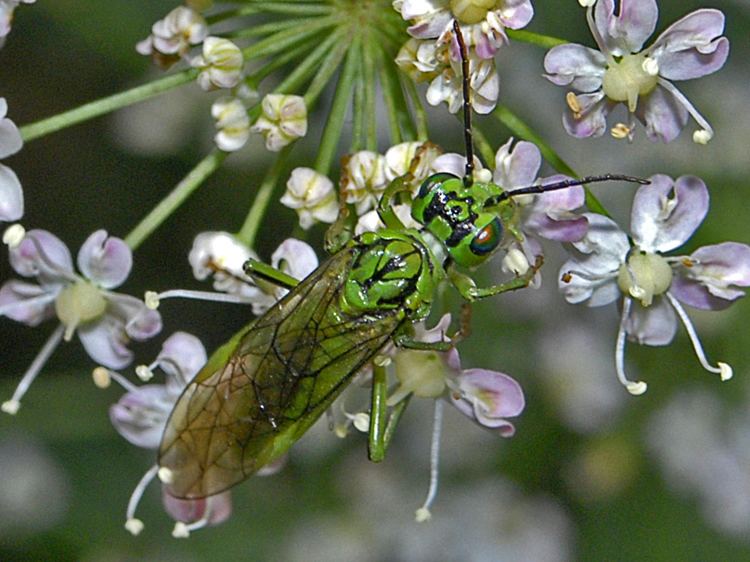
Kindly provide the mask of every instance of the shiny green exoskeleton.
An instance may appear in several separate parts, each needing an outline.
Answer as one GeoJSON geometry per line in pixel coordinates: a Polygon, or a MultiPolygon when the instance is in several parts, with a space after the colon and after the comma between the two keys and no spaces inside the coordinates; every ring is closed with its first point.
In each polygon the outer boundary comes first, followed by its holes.
{"type": "Polygon", "coordinates": [[[472,267],[485,261],[502,243],[504,226],[500,217],[513,215],[513,202],[494,203],[503,190],[492,184],[474,184],[467,187],[458,177],[438,173],[424,181],[413,203],[413,217],[425,226],[419,230],[402,228],[389,206],[390,197],[408,187],[408,180],[397,180],[385,194],[379,211],[388,228],[354,237],[268,311],[245,328],[219,349],[185,390],[172,413],[160,447],[159,466],[168,469],[169,492],[177,497],[197,498],[216,494],[239,482],[282,455],[322,415],[354,375],[392,341],[401,346],[423,349],[435,346],[443,350],[446,344],[427,344],[410,339],[412,324],[428,315],[437,285],[448,276],[468,300],[526,286],[535,270],[508,283],[482,289],[476,288],[469,277],[457,272],[456,266],[472,267]]]}

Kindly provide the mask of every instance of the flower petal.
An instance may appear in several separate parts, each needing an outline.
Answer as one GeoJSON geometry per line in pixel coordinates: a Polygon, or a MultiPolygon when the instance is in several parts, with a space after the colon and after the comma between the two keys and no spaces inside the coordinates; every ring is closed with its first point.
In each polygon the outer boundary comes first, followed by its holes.
{"type": "Polygon", "coordinates": [[[112,316],[106,314],[97,321],[78,326],[77,331],[79,338],[87,353],[96,363],[112,369],[121,369],[129,365],[133,358],[133,354],[125,345],[126,340],[124,330],[121,322],[112,316]]]}
{"type": "Polygon", "coordinates": [[[174,333],[163,342],[161,351],[155,361],[167,376],[166,386],[172,396],[177,396],[182,392],[189,382],[207,362],[207,356],[205,348],[200,340],[194,335],[179,331],[174,333]]]}
{"type": "Polygon", "coordinates": [[[310,245],[303,241],[292,238],[288,238],[280,244],[271,257],[271,265],[290,275],[298,280],[303,280],[318,267],[319,263],[315,252],[310,245]]]}
{"type": "Polygon", "coordinates": [[[107,295],[109,305],[106,313],[120,322],[127,336],[136,340],[141,341],[151,338],[161,331],[162,323],[160,314],[156,311],[147,308],[142,300],[131,296],[117,293],[107,295]]]}
{"type": "Polygon", "coordinates": [[[569,86],[577,91],[589,93],[600,89],[606,66],[606,57],[599,51],[577,44],[565,44],[556,46],[549,50],[544,60],[545,78],[558,86],[569,86]]]}
{"type": "Polygon", "coordinates": [[[36,326],[55,315],[54,302],[57,291],[46,289],[39,285],[16,280],[8,280],[0,289],[0,315],[25,324],[29,326],[36,326]]]}
{"type": "Polygon", "coordinates": [[[677,327],[676,313],[665,298],[657,297],[649,307],[644,307],[634,301],[626,323],[626,331],[629,339],[643,345],[658,346],[666,346],[673,340],[677,327]]]}
{"type": "Polygon", "coordinates": [[[618,14],[615,14],[615,0],[599,0],[594,8],[595,24],[607,50],[611,54],[618,56],[639,52],[643,44],[651,35],[655,29],[658,16],[658,8],[655,0],[620,0],[618,14]]]}
{"type": "Polygon", "coordinates": [[[162,501],[166,512],[174,519],[186,523],[190,523],[195,522],[207,517],[209,525],[217,525],[228,519],[232,512],[231,492],[227,491],[216,495],[198,499],[179,499],[169,494],[166,487],[162,487],[162,501]]]}
{"type": "Polygon", "coordinates": [[[493,174],[494,181],[505,189],[531,186],[535,182],[541,163],[541,154],[536,145],[527,141],[520,141],[513,146],[513,137],[498,149],[495,158],[495,170],[493,174]]]}
{"type": "Polygon", "coordinates": [[[37,277],[40,283],[44,285],[58,285],[67,283],[75,279],[73,268],[72,257],[67,247],[59,238],[47,231],[38,229],[34,229],[27,232],[24,238],[19,245],[9,251],[9,257],[11,265],[18,274],[27,277],[37,277]]]}
{"type": "Polygon", "coordinates": [[[161,441],[161,437],[174,404],[174,399],[163,385],[145,385],[140,387],[135,391],[124,394],[117,403],[110,407],[109,414],[111,422],[120,435],[136,446],[149,449],[157,449],[161,441]]]}
{"type": "Polygon", "coordinates": [[[635,116],[645,125],[647,137],[653,142],[660,141],[666,143],[670,142],[676,138],[687,123],[689,116],[687,108],[668,91],[660,85],[647,96],[641,98],[635,112],[635,116]]]}
{"type": "Polygon", "coordinates": [[[107,289],[111,289],[120,285],[127,279],[132,267],[132,252],[124,241],[115,237],[109,237],[105,230],[98,230],[90,235],[81,247],[77,257],[78,268],[86,277],[101,287],[107,289]]]}
{"type": "Polygon", "coordinates": [[[580,112],[575,114],[568,108],[563,114],[563,125],[567,133],[578,138],[598,137],[604,134],[607,128],[607,116],[615,104],[607,99],[601,91],[589,94],[582,94],[576,95],[576,100],[580,107],[580,112]]]}
{"type": "Polygon", "coordinates": [[[659,64],[659,75],[671,80],[686,80],[708,75],[718,70],[725,64],[729,51],[729,40],[721,36],[724,31],[725,18],[721,11],[714,9],[699,9],[685,16],[673,24],[663,32],[649,49],[651,55],[659,64]]]}
{"type": "Polygon", "coordinates": [[[695,251],[689,258],[693,265],[680,269],[683,275],[675,278],[670,290],[679,300],[699,309],[719,310],[727,307],[735,300],[744,296],[745,292],[737,288],[750,286],[750,246],[733,242],[727,242],[703,247],[695,251]]]}
{"type": "Polygon", "coordinates": [[[461,372],[458,376],[458,381],[461,394],[458,399],[452,392],[450,398],[452,403],[463,413],[481,425],[488,428],[497,429],[502,436],[509,437],[513,435],[515,431],[514,425],[503,418],[517,416],[522,412],[525,406],[525,401],[522,389],[515,379],[503,373],[481,369],[468,369],[461,372]]]}
{"type": "Polygon", "coordinates": [[[5,98],[0,97],[0,158],[5,158],[17,152],[22,148],[23,142],[19,131],[14,122],[6,117],[7,111],[7,103],[5,98]]]}
{"type": "Polygon", "coordinates": [[[639,188],[635,194],[631,215],[631,230],[634,241],[642,249],[648,252],[667,252],[684,244],[692,235],[704,219],[708,211],[709,201],[708,189],[700,178],[693,176],[682,176],[673,181],[669,176],[658,174],[650,178],[651,184],[639,188]]]}
{"type": "Polygon", "coordinates": [[[23,216],[24,210],[24,200],[22,186],[16,174],[7,166],[0,164],[0,221],[5,222],[10,222],[19,220],[23,216]]]}

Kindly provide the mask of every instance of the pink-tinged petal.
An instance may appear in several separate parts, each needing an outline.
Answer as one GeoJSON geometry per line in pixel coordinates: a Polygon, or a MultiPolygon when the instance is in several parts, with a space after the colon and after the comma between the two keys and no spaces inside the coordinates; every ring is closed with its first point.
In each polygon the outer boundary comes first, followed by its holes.
{"type": "Polygon", "coordinates": [[[459,178],[464,177],[466,166],[466,160],[465,156],[455,153],[447,153],[439,156],[432,162],[432,168],[435,173],[449,173],[459,178]]]}
{"type": "Polygon", "coordinates": [[[162,500],[165,510],[174,520],[189,523],[197,522],[205,517],[209,525],[216,525],[225,521],[230,517],[232,509],[231,492],[227,491],[216,495],[204,498],[187,500],[183,499],[179,499],[169,494],[166,487],[162,487],[162,500]]]}
{"type": "Polygon", "coordinates": [[[644,307],[634,302],[626,322],[626,331],[629,339],[643,345],[658,346],[668,345],[673,339],[677,328],[677,320],[675,311],[665,298],[657,297],[649,307],[644,307]]]}
{"type": "Polygon", "coordinates": [[[619,13],[615,15],[615,0],[600,0],[596,3],[594,14],[596,26],[607,50],[611,54],[618,56],[639,52],[647,39],[651,36],[655,29],[658,16],[658,8],[655,0],[619,0],[619,13]]]}
{"type": "Polygon", "coordinates": [[[450,313],[445,313],[439,320],[436,325],[429,329],[425,329],[421,324],[416,326],[415,333],[415,337],[418,341],[431,343],[449,341],[448,332],[452,318],[450,313]]]}
{"type": "Polygon", "coordinates": [[[129,365],[133,359],[133,354],[126,346],[127,339],[121,322],[110,316],[106,315],[97,321],[81,325],[77,329],[77,333],[82,344],[87,353],[96,363],[112,369],[121,369],[129,365]]]}
{"type": "Polygon", "coordinates": [[[0,315],[30,326],[36,326],[46,320],[55,317],[54,302],[57,292],[46,289],[38,285],[11,279],[0,288],[0,315]]]}
{"type": "Polygon", "coordinates": [[[526,141],[520,141],[512,147],[512,138],[498,149],[495,158],[495,170],[493,174],[494,181],[505,189],[509,189],[534,185],[541,163],[541,154],[538,148],[533,143],[526,141]]]}
{"type": "Polygon", "coordinates": [[[695,279],[677,276],[673,280],[668,292],[683,303],[700,310],[723,310],[727,308],[738,298],[744,296],[744,292],[738,290],[735,299],[720,298],[715,296],[710,293],[706,285],[695,279]]]}
{"type": "Polygon", "coordinates": [[[174,333],[163,342],[161,351],[155,361],[167,376],[166,385],[170,392],[174,396],[182,392],[189,382],[207,362],[207,356],[205,348],[197,337],[188,333],[179,331],[174,333]]]}
{"type": "Polygon", "coordinates": [[[554,219],[542,213],[534,213],[523,225],[545,239],[562,242],[576,242],[581,240],[586,234],[588,230],[588,218],[581,216],[564,219],[554,219]]]}
{"type": "Polygon", "coordinates": [[[577,44],[566,44],[554,47],[549,50],[544,60],[545,77],[553,83],[560,86],[568,86],[581,92],[589,93],[601,89],[602,81],[606,67],[606,57],[599,51],[577,44]]]}
{"type": "Polygon", "coordinates": [[[720,69],[726,61],[729,51],[729,40],[723,36],[725,19],[723,13],[714,9],[700,9],[687,15],[676,22],[664,31],[649,49],[650,55],[659,63],[659,75],[671,80],[687,80],[710,74],[720,69]]]}
{"type": "Polygon", "coordinates": [[[4,98],[0,98],[0,158],[5,158],[17,152],[22,148],[23,142],[19,130],[12,120],[6,118],[7,108],[7,104],[4,98]]]}
{"type": "Polygon", "coordinates": [[[727,242],[703,247],[695,251],[689,258],[694,263],[689,267],[685,266],[680,270],[683,275],[675,278],[670,290],[679,300],[699,309],[719,310],[727,307],[734,301],[744,296],[744,290],[737,288],[750,286],[750,246],[733,242],[727,242]]]}
{"type": "Polygon", "coordinates": [[[596,262],[592,262],[597,264],[595,268],[587,270],[592,272],[617,271],[630,250],[630,244],[627,236],[612,219],[596,213],[585,213],[584,216],[588,219],[589,229],[583,240],[574,243],[574,247],[580,252],[597,258],[596,262]]]}
{"type": "Polygon", "coordinates": [[[688,110],[669,92],[660,85],[647,96],[640,99],[635,112],[636,117],[645,125],[647,137],[654,142],[660,141],[666,143],[670,142],[676,138],[687,123],[689,116],[688,110]]]}
{"type": "Polygon", "coordinates": [[[77,258],[77,263],[80,271],[89,279],[101,287],[111,289],[121,285],[127,278],[132,267],[132,252],[124,241],[115,237],[108,237],[106,230],[98,230],[89,236],[80,249],[77,258]]]}
{"type": "Polygon", "coordinates": [[[558,288],[568,303],[578,304],[588,301],[586,306],[593,307],[604,306],[617,300],[621,295],[617,282],[617,271],[610,272],[590,273],[587,269],[598,269],[595,261],[595,257],[591,256],[582,261],[576,260],[569,260],[562,265],[558,278],[558,288]]]}
{"type": "Polygon", "coordinates": [[[120,435],[136,446],[149,449],[158,449],[163,431],[175,402],[174,397],[169,394],[164,385],[145,385],[140,387],[135,391],[124,394],[117,403],[110,407],[109,414],[111,422],[120,435]]]}
{"type": "Polygon", "coordinates": [[[480,369],[469,369],[461,372],[457,379],[461,394],[458,398],[452,393],[450,397],[451,401],[462,413],[482,426],[497,430],[501,436],[508,437],[512,436],[515,431],[514,426],[504,418],[517,416],[524,410],[525,400],[521,386],[511,377],[503,373],[480,369]]]}
{"type": "Polygon", "coordinates": [[[634,241],[643,250],[650,252],[667,252],[679,247],[689,239],[704,219],[708,211],[709,203],[708,189],[700,178],[693,176],[682,176],[673,181],[669,176],[658,174],[650,178],[651,184],[639,188],[634,198],[631,215],[631,230],[634,241]]]}
{"type": "Polygon", "coordinates": [[[296,279],[301,280],[305,278],[317,268],[319,264],[317,256],[315,252],[310,245],[305,242],[293,238],[289,238],[282,242],[271,257],[271,263],[273,267],[280,269],[296,279]]]}
{"type": "MultiPolygon", "coordinates": [[[[548,192],[536,196],[533,205],[534,209],[539,212],[556,213],[566,211],[572,211],[583,206],[585,202],[585,190],[581,185],[548,192]]],[[[539,180],[540,185],[547,185],[572,179],[568,176],[557,174],[539,180]]]]}
{"type": "Polygon", "coordinates": [[[501,4],[499,11],[499,20],[504,26],[513,29],[519,29],[524,27],[529,24],[534,14],[534,10],[530,0],[504,0],[501,4]]]}
{"type": "Polygon", "coordinates": [[[57,285],[67,283],[74,279],[72,256],[67,247],[59,238],[45,230],[34,229],[27,232],[24,238],[19,245],[9,251],[9,257],[11,265],[18,274],[27,277],[37,277],[40,283],[44,285],[57,285]]]}
{"type": "Polygon", "coordinates": [[[568,108],[563,114],[563,125],[567,133],[578,138],[598,137],[604,134],[607,129],[607,116],[615,104],[607,99],[601,91],[590,94],[582,94],[575,96],[581,109],[580,114],[575,114],[568,108]]]}
{"type": "Polygon", "coordinates": [[[160,314],[156,311],[146,308],[144,302],[132,296],[115,293],[107,296],[109,304],[107,314],[117,319],[123,326],[127,336],[136,340],[141,341],[151,338],[160,332],[162,327],[162,322],[160,314]]]}
{"type": "Polygon", "coordinates": [[[19,220],[23,216],[24,210],[24,200],[22,187],[20,182],[13,170],[6,166],[0,164],[0,221],[5,222],[10,222],[19,220]]]}

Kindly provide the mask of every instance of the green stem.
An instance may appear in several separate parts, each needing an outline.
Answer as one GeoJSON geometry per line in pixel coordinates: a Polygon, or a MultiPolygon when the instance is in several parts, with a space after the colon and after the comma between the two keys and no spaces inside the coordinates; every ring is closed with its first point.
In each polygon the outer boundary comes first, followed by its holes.
{"type": "Polygon", "coordinates": [[[275,161],[267,172],[257,192],[247,216],[241,228],[236,235],[239,240],[249,247],[253,249],[258,231],[261,225],[269,204],[274,190],[285,164],[287,156],[291,149],[291,145],[282,149],[279,153],[275,161]]]}
{"type": "Polygon", "coordinates": [[[178,183],[175,187],[124,239],[130,248],[134,250],[164,222],[213,172],[217,170],[228,154],[215,148],[192,170],[178,183]]]}
{"type": "Polygon", "coordinates": [[[395,83],[397,79],[392,71],[392,64],[388,64],[388,61],[384,60],[387,55],[380,49],[378,53],[379,61],[379,78],[381,85],[388,116],[390,135],[392,144],[395,145],[403,141],[403,137],[401,129],[401,120],[409,124],[404,126],[408,136],[412,138],[414,132],[411,117],[402,96],[399,103],[398,96],[396,91],[397,87],[395,83]],[[404,113],[406,113],[406,119],[404,119],[404,113]]]}
{"type": "Polygon", "coordinates": [[[417,139],[421,141],[427,141],[429,137],[427,116],[424,106],[417,90],[415,82],[406,76],[402,81],[408,94],[411,99],[415,115],[417,139]]]}
{"type": "Polygon", "coordinates": [[[301,5],[290,2],[275,2],[271,3],[258,4],[256,10],[263,12],[287,15],[321,15],[330,14],[335,8],[329,5],[301,5]]]}
{"type": "MultiPolygon", "coordinates": [[[[582,177],[576,171],[563,160],[545,140],[518,116],[507,107],[499,104],[492,114],[497,120],[510,130],[512,134],[520,138],[534,143],[540,150],[543,157],[557,172],[576,178],[582,177]]],[[[610,216],[607,210],[590,190],[584,185],[586,196],[586,205],[593,212],[606,216],[610,216]]]]}
{"type": "Polygon", "coordinates": [[[364,80],[364,108],[366,120],[366,129],[365,146],[367,150],[373,151],[377,151],[378,147],[377,136],[378,130],[376,100],[375,95],[377,86],[375,77],[374,38],[372,33],[369,33],[361,45],[361,49],[363,54],[364,64],[363,74],[364,80]]]}
{"type": "Polygon", "coordinates": [[[493,148],[487,139],[485,135],[475,123],[473,131],[473,135],[474,141],[483,159],[488,166],[494,167],[495,155],[493,148]]]}
{"type": "Polygon", "coordinates": [[[232,18],[241,17],[254,14],[258,12],[258,8],[254,6],[247,6],[242,8],[229,10],[219,13],[213,15],[205,18],[207,23],[209,26],[232,18]]]}
{"type": "Polygon", "coordinates": [[[505,30],[508,36],[511,40],[532,44],[546,49],[550,49],[553,47],[569,43],[569,41],[564,40],[554,37],[531,32],[524,30],[514,30],[505,28],[505,30]]]}
{"type": "Polygon", "coordinates": [[[79,107],[62,113],[21,127],[20,132],[25,143],[43,136],[144,100],[191,81],[198,75],[198,69],[188,69],[176,74],[167,76],[149,83],[85,104],[79,107]]]}
{"type": "Polygon", "coordinates": [[[304,74],[304,80],[317,68],[317,72],[310,84],[304,97],[307,108],[312,107],[341,63],[349,45],[348,41],[341,41],[343,30],[339,30],[327,38],[314,53],[316,57],[311,56],[301,64],[281,83],[277,89],[285,92],[290,90],[288,84],[297,79],[296,73],[304,74]],[[319,64],[320,59],[327,54],[326,58],[319,64]]]}
{"type": "Polygon", "coordinates": [[[357,55],[361,42],[360,38],[356,36],[349,48],[345,64],[340,75],[334,98],[320,143],[316,160],[313,167],[316,171],[327,176],[333,162],[343,126],[347,115],[347,108],[351,98],[359,59],[357,55]]]}
{"type": "MultiPolygon", "coordinates": [[[[316,34],[322,30],[335,25],[341,21],[340,16],[334,15],[332,16],[315,19],[305,24],[304,29],[300,29],[296,26],[278,32],[252,44],[243,50],[243,56],[246,61],[265,56],[282,52],[316,34]]],[[[241,38],[241,33],[236,35],[241,38]]]]}
{"type": "Polygon", "coordinates": [[[355,80],[355,85],[354,89],[352,113],[353,117],[352,122],[352,131],[351,152],[353,153],[364,149],[364,141],[366,125],[365,96],[365,85],[361,70],[359,68],[355,80]]]}

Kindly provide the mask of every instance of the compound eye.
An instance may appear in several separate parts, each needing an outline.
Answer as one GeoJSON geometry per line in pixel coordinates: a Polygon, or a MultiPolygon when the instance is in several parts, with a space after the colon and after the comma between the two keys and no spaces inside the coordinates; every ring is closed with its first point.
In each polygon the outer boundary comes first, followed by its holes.
{"type": "Polygon", "coordinates": [[[470,250],[476,255],[482,256],[490,253],[496,249],[500,242],[502,237],[502,224],[498,218],[495,218],[478,232],[470,243],[470,250]]]}
{"type": "Polygon", "coordinates": [[[453,179],[459,179],[451,173],[437,173],[426,178],[420,187],[417,198],[424,198],[437,189],[441,185],[448,180],[453,179]]]}

